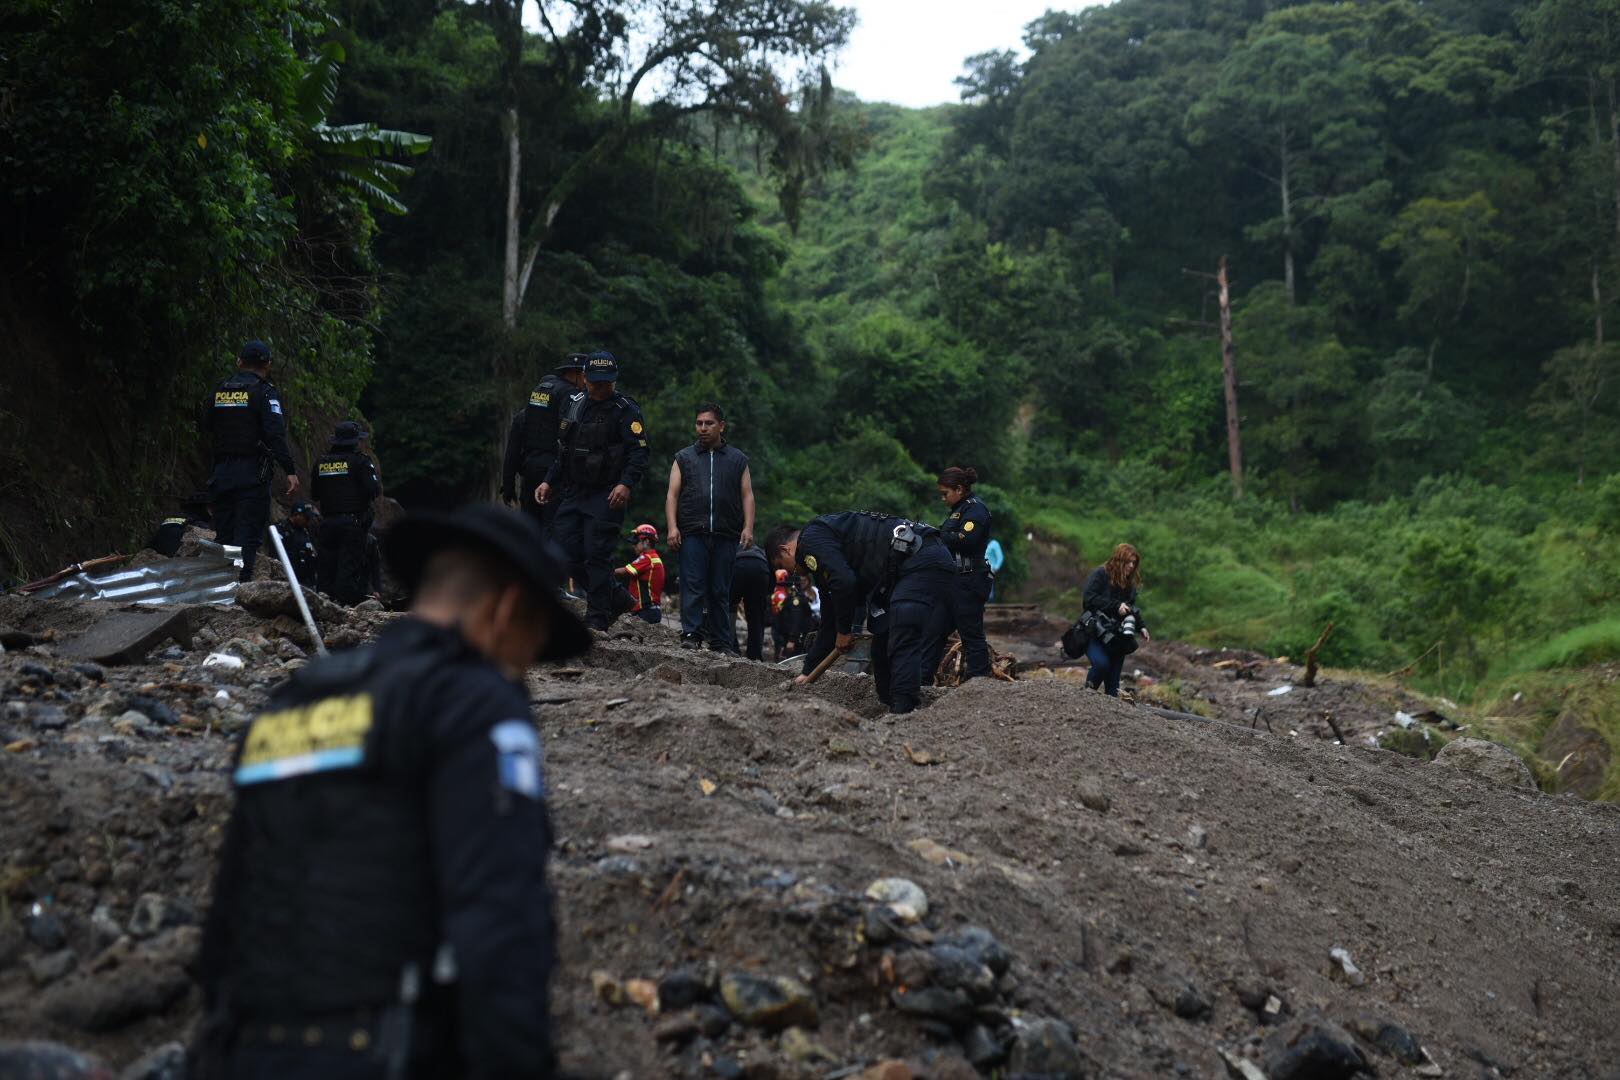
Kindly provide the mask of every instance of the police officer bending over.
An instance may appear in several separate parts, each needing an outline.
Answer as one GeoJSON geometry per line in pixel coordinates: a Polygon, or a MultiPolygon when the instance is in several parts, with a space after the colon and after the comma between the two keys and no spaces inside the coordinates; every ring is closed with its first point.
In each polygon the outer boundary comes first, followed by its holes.
{"type": "Polygon", "coordinates": [[[551,536],[569,562],[570,577],[586,585],[588,626],[605,631],[615,617],[613,567],[615,554],[632,488],[646,472],[648,446],[642,413],[635,401],[616,391],[618,366],[611,352],[592,353],[586,365],[587,395],[574,403],[561,425],[556,460],[533,496],[541,506],[547,506],[562,493],[551,536]]]}
{"type": "Polygon", "coordinates": [[[413,598],[410,617],[391,624],[373,645],[319,659],[293,676],[249,727],[238,752],[234,777],[237,799],[224,844],[199,965],[207,1015],[192,1058],[193,1078],[294,1078],[340,1080],[525,1080],[553,1076],[547,986],[556,953],[545,868],[551,839],[544,797],[539,740],[521,679],[529,663],[571,657],[589,648],[589,632],[555,599],[559,580],[532,519],[485,505],[450,515],[409,516],[388,532],[383,553],[413,598]]]}
{"type": "Polygon", "coordinates": [[[530,497],[539,484],[544,481],[555,459],[561,423],[570,406],[584,395],[586,354],[568,354],[554,371],[545,375],[531,391],[527,403],[513,418],[504,456],[501,498],[509,505],[516,503],[524,512],[533,515],[548,532],[557,507],[555,502],[543,507],[530,497]]]}
{"type": "Polygon", "coordinates": [[[805,655],[803,681],[835,647],[848,649],[857,608],[868,603],[871,613],[872,671],[879,699],[895,714],[912,712],[918,704],[926,630],[933,609],[950,585],[956,568],[936,529],[901,518],[866,512],[848,512],[817,517],[802,529],[780,525],[766,538],[765,549],[775,568],[810,572],[823,597],[822,628],[812,649],[805,655]]]}
{"type": "Polygon", "coordinates": [[[240,581],[251,580],[269,516],[272,463],[280,465],[287,479],[284,495],[293,496],[300,486],[286,437],[286,423],[278,393],[269,380],[271,356],[268,346],[258,341],[249,341],[240,349],[237,372],[218,384],[203,408],[202,429],[211,439],[214,466],[209,485],[217,542],[241,547],[243,564],[240,581]]]}
{"type": "Polygon", "coordinates": [[[372,503],[383,490],[372,459],[362,451],[360,444],[369,436],[355,423],[349,420],[336,425],[327,453],[316,462],[311,491],[322,513],[318,551],[318,589],[340,603],[351,605],[361,602],[367,592],[367,537],[373,521],[372,503]]]}

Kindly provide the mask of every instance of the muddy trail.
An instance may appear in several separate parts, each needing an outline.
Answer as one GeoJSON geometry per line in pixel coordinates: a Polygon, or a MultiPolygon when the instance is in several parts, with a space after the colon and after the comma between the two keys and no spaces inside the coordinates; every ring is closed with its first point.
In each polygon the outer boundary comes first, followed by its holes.
{"type": "MultiPolygon", "coordinates": [[[[833,673],[812,689],[789,691],[776,668],[678,649],[673,629],[620,622],[585,662],[530,674],[531,700],[546,743],[561,956],[552,1009],[565,1069],[582,1077],[951,1077],[1037,1075],[1117,1077],[1619,1076],[1620,809],[1537,792],[1491,748],[1424,761],[1364,745],[1393,692],[1318,686],[1251,725],[1245,703],[1291,677],[1283,664],[1237,680],[1195,650],[1160,644],[1142,650],[1138,693],[1175,681],[1178,698],[1124,704],[1084,690],[1062,666],[1011,683],[983,680],[929,694],[929,707],[905,719],[883,716],[866,677],[833,673]],[[1307,724],[1311,708],[1334,708],[1348,746],[1307,724]]],[[[47,1039],[99,1056],[132,1079],[161,1077],[198,1014],[187,973],[229,797],[224,775],[232,736],[310,646],[285,614],[286,586],[269,582],[242,608],[193,609],[183,640],[157,642],[139,664],[89,666],[70,656],[76,636],[115,608],[0,599],[0,628],[49,639],[0,655],[0,1040],[47,1039]],[[216,651],[242,658],[241,667],[205,663],[216,651]]],[[[316,613],[335,641],[364,639],[391,615],[316,613]]],[[[1056,659],[1040,626],[996,630],[1002,645],[1056,659]]]]}

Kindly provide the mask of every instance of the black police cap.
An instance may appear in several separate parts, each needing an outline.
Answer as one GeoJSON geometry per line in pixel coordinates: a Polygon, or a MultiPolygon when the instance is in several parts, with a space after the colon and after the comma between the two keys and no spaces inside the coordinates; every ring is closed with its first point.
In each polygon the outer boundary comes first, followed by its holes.
{"type": "Polygon", "coordinates": [[[239,352],[239,359],[245,362],[260,365],[271,362],[271,352],[269,348],[263,341],[253,340],[244,344],[239,352]]]}
{"type": "Polygon", "coordinates": [[[618,374],[618,367],[615,355],[605,350],[592,353],[587,359],[585,367],[587,382],[612,382],[617,380],[618,374]]]}
{"type": "Polygon", "coordinates": [[[562,362],[557,367],[557,372],[580,371],[585,370],[590,354],[580,353],[571,353],[566,355],[562,362]]]}
{"type": "Polygon", "coordinates": [[[560,601],[557,595],[563,584],[560,562],[554,557],[539,526],[526,515],[491,504],[474,504],[449,513],[427,511],[410,514],[389,529],[382,545],[384,558],[409,593],[414,594],[431,556],[451,546],[471,546],[491,551],[521,573],[532,592],[551,614],[551,632],[545,652],[536,660],[563,660],[588,651],[594,639],[582,621],[560,601]]]}
{"type": "Polygon", "coordinates": [[[331,441],[334,445],[354,445],[370,436],[354,421],[344,421],[336,424],[331,441]]]}

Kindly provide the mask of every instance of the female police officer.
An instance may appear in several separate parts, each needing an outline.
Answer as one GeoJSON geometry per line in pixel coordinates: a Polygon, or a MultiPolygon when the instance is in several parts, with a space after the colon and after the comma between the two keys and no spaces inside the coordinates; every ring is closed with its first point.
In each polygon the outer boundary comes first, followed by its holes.
{"type": "Polygon", "coordinates": [[[971,489],[979,477],[975,469],[952,466],[938,476],[939,495],[951,511],[941,526],[941,535],[956,564],[957,574],[941,603],[936,606],[927,632],[928,650],[924,659],[924,677],[930,680],[938,668],[948,636],[954,629],[961,638],[965,662],[962,681],[992,674],[983,621],[984,607],[990,595],[992,576],[984,555],[990,539],[991,515],[985,503],[971,489]]]}

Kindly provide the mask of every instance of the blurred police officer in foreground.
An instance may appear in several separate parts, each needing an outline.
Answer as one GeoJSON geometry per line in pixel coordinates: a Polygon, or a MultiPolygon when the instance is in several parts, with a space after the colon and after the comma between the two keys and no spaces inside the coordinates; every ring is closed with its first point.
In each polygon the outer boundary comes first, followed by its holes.
{"type": "Polygon", "coordinates": [[[604,631],[615,618],[613,564],[631,491],[646,472],[648,445],[642,413],[636,402],[615,390],[619,367],[612,353],[596,352],[586,360],[586,396],[574,402],[561,424],[556,461],[532,497],[543,507],[562,496],[552,527],[552,540],[567,559],[576,590],[584,582],[587,594],[587,625],[604,631]]]}
{"type": "Polygon", "coordinates": [[[338,602],[353,606],[365,597],[368,584],[367,561],[367,537],[373,521],[372,503],[383,490],[373,462],[360,445],[369,435],[351,420],[337,424],[326,453],[314,465],[311,489],[322,516],[319,537],[318,589],[338,602]]]}
{"type": "Polygon", "coordinates": [[[280,466],[286,476],[286,496],[296,494],[300,484],[286,438],[286,423],[278,393],[269,380],[271,357],[268,345],[251,340],[241,348],[235,373],[218,384],[204,407],[201,429],[211,440],[213,468],[209,486],[217,542],[241,547],[243,563],[240,581],[250,581],[269,516],[272,463],[280,466]]]}
{"type": "Polygon", "coordinates": [[[526,406],[513,416],[503,461],[501,497],[509,506],[515,502],[525,513],[533,515],[548,532],[558,504],[539,505],[532,497],[534,491],[545,479],[556,456],[561,423],[571,405],[584,396],[584,369],[588,358],[585,353],[568,354],[555,370],[545,375],[531,391],[526,406]]]}
{"type": "Polygon", "coordinates": [[[409,616],[391,624],[374,644],[318,660],[296,673],[246,731],[235,765],[236,806],[225,838],[199,966],[207,1015],[191,1060],[195,1078],[375,1080],[458,1078],[524,1080],[553,1076],[547,985],[554,959],[554,932],[545,877],[551,837],[544,798],[540,744],[521,679],[531,662],[571,657],[589,648],[589,632],[556,600],[559,578],[533,520],[497,506],[479,506],[450,515],[410,515],[389,530],[383,548],[392,570],[413,597],[409,616]]]}
{"type": "Polygon", "coordinates": [[[856,609],[868,605],[872,635],[872,672],[878,696],[891,713],[910,713],[918,704],[927,626],[934,608],[949,587],[956,568],[936,529],[900,518],[862,511],[819,516],[801,529],[779,525],[766,537],[765,550],[775,568],[811,574],[822,594],[822,628],[813,647],[805,655],[802,682],[835,647],[845,651],[852,643],[856,609]]]}

